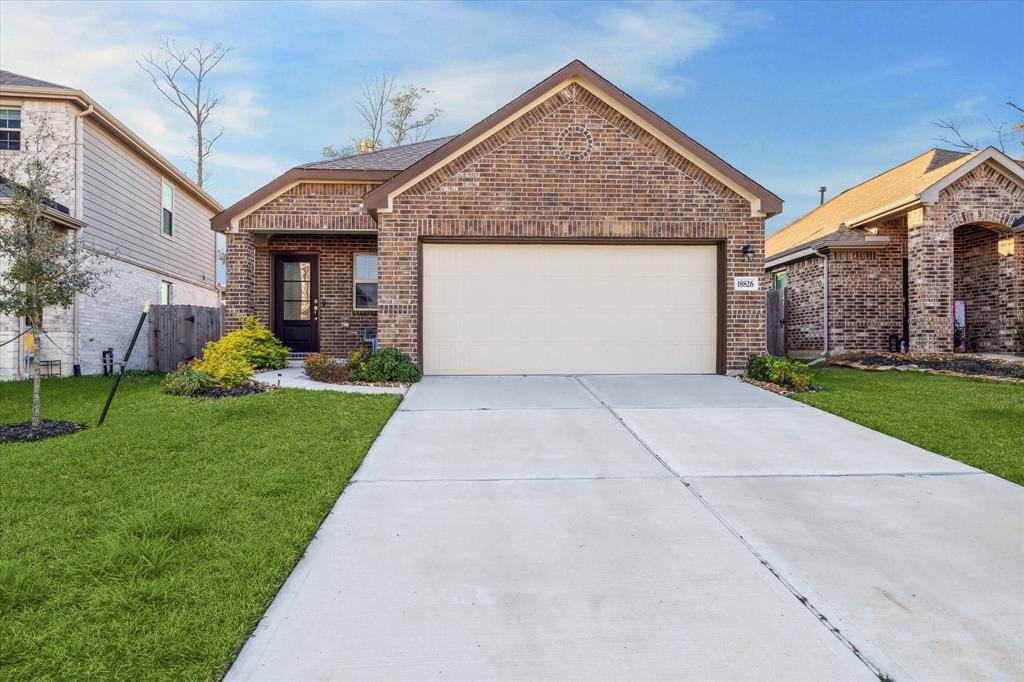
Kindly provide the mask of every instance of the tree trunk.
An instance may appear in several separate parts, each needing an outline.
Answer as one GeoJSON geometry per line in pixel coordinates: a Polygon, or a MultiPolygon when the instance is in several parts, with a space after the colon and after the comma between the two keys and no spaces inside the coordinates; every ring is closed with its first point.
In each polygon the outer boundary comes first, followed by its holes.
{"type": "Polygon", "coordinates": [[[35,353],[33,358],[32,373],[33,384],[32,405],[32,429],[34,430],[39,428],[41,424],[41,375],[40,356],[41,340],[38,327],[33,323],[31,329],[35,343],[35,353]]]}
{"type": "Polygon", "coordinates": [[[197,124],[197,184],[201,189],[203,186],[203,137],[202,124],[197,124]]]}

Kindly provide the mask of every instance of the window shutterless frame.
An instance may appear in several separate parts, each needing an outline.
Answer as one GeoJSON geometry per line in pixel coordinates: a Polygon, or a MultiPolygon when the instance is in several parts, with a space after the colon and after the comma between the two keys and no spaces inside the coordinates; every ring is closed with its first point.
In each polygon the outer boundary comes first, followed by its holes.
{"type": "Polygon", "coordinates": [[[4,107],[0,109],[0,151],[20,151],[21,147],[21,112],[20,108],[12,107],[4,107]]]}
{"type": "Polygon", "coordinates": [[[375,311],[377,307],[378,279],[378,256],[374,253],[356,253],[353,257],[353,309],[359,311],[375,311]]]}
{"type": "Polygon", "coordinates": [[[160,285],[160,303],[163,305],[171,305],[173,301],[173,285],[171,281],[161,280],[160,285]]]}
{"type": "Polygon", "coordinates": [[[166,182],[162,180],[161,199],[162,208],[161,213],[161,234],[166,237],[173,237],[174,194],[174,188],[166,182]]]}

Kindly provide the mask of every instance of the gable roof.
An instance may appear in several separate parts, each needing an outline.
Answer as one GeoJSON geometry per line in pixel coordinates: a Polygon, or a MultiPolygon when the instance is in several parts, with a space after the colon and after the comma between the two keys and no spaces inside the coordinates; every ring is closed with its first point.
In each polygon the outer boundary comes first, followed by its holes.
{"type": "Polygon", "coordinates": [[[0,86],[23,87],[31,87],[60,88],[67,89],[67,86],[61,85],[46,81],[41,80],[4,70],[0,70],[0,86]]]}
{"type": "Polygon", "coordinates": [[[80,117],[88,116],[127,147],[147,161],[168,177],[178,183],[189,194],[210,210],[216,212],[223,209],[217,201],[179,169],[83,91],[7,71],[0,71],[0,96],[17,97],[38,100],[63,100],[73,102],[81,109],[80,117]]]}
{"type": "Polygon", "coordinates": [[[935,202],[938,191],[982,163],[991,161],[1024,184],[1024,168],[991,146],[983,150],[968,153],[934,148],[900,165],[846,190],[768,237],[766,241],[766,257],[770,259],[815,244],[846,226],[852,228],[907,210],[923,202],[935,202]]]}
{"type": "Polygon", "coordinates": [[[514,100],[410,166],[366,195],[364,205],[371,210],[389,211],[393,198],[473,147],[486,138],[546,99],[569,82],[577,82],[618,110],[661,141],[731,189],[750,201],[753,215],[774,215],[782,211],[782,200],[670,124],[626,93],[602,77],[581,61],[574,60],[514,100]]]}
{"type": "Polygon", "coordinates": [[[402,171],[454,138],[456,135],[438,138],[391,147],[369,152],[347,156],[335,159],[329,159],[300,165],[296,168],[315,169],[356,170],[392,170],[396,172],[402,171]]]}

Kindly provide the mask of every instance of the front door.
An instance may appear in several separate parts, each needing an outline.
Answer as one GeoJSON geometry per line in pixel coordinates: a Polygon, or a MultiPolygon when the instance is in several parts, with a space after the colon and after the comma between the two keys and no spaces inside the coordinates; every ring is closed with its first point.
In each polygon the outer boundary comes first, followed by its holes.
{"type": "Polygon", "coordinates": [[[274,307],[275,335],[295,353],[312,353],[319,351],[318,336],[318,258],[314,255],[276,255],[274,262],[274,307]]]}

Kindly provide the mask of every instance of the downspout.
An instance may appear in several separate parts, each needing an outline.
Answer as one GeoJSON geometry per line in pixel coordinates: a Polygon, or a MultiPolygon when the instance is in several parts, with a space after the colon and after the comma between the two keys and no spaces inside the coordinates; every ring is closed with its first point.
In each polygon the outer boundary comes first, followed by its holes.
{"type": "Polygon", "coordinates": [[[815,365],[826,360],[830,352],[829,337],[829,295],[830,285],[829,258],[828,254],[823,252],[819,249],[812,249],[813,254],[823,259],[823,350],[819,357],[807,364],[815,365]]]}
{"type": "MultiPolygon", "coordinates": [[[[94,112],[94,105],[90,104],[86,109],[76,114],[75,129],[75,217],[82,221],[84,176],[83,161],[83,119],[94,112]]],[[[75,293],[72,305],[72,351],[73,373],[76,377],[82,374],[79,359],[79,311],[78,294],[75,293]]],[[[77,234],[74,238],[78,238],[77,234]]]]}

